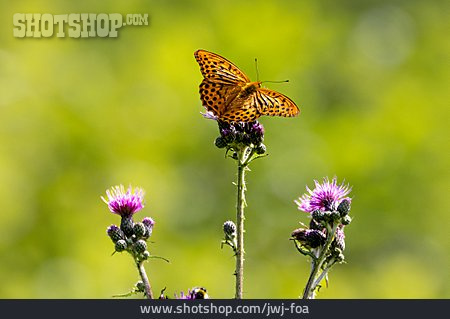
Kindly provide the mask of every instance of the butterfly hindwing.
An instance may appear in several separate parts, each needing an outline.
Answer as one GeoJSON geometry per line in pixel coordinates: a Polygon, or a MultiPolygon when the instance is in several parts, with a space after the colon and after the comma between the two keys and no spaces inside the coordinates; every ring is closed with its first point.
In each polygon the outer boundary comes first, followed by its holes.
{"type": "Polygon", "coordinates": [[[221,83],[228,85],[244,84],[251,81],[237,66],[236,67],[233,63],[217,54],[203,50],[197,50],[194,54],[197,61],[200,66],[201,72],[204,77],[212,82],[221,83]]]}
{"type": "Polygon", "coordinates": [[[230,104],[226,112],[222,116],[223,119],[228,122],[251,122],[257,119],[261,114],[256,107],[256,95],[252,94],[244,98],[237,96],[230,104]]]}
{"type": "Polygon", "coordinates": [[[203,106],[209,111],[220,118],[226,111],[228,107],[235,98],[240,92],[240,87],[233,85],[228,85],[220,83],[212,82],[208,79],[204,79],[200,85],[200,96],[203,106]]]}

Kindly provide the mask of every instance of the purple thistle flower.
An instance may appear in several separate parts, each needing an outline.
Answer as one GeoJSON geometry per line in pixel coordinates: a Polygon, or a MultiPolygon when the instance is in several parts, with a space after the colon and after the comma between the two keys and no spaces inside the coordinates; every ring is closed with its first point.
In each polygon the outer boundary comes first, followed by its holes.
{"type": "Polygon", "coordinates": [[[264,138],[264,128],[262,124],[257,121],[251,122],[239,122],[229,123],[222,121],[218,121],[219,130],[222,138],[229,143],[235,142],[250,146],[252,143],[256,146],[260,145],[264,138]]]}
{"type": "Polygon", "coordinates": [[[112,188],[106,191],[107,197],[109,199],[105,199],[102,195],[102,200],[107,204],[110,211],[123,217],[130,216],[140,210],[144,207],[143,199],[144,195],[143,189],[139,188],[135,188],[134,193],[130,185],[125,193],[124,186],[120,185],[112,188]]]}
{"type": "Polygon", "coordinates": [[[247,133],[250,137],[250,141],[255,145],[259,145],[263,142],[264,138],[264,128],[262,124],[257,121],[248,124],[247,133]]]}
{"type": "Polygon", "coordinates": [[[185,292],[180,292],[180,294],[179,295],[175,294],[174,297],[175,295],[175,299],[184,299],[189,300],[193,299],[190,294],[191,293],[185,294],[183,293],[185,292]]]}
{"type": "Polygon", "coordinates": [[[221,135],[226,138],[227,137],[230,135],[234,134],[233,130],[230,128],[224,128],[222,129],[221,130],[221,135]]]}
{"type": "Polygon", "coordinates": [[[209,297],[205,288],[193,288],[192,290],[188,289],[188,294],[184,294],[184,292],[180,292],[179,296],[175,294],[175,299],[183,299],[187,300],[200,299],[209,299],[209,297]]]}
{"type": "Polygon", "coordinates": [[[315,188],[312,190],[306,187],[308,193],[304,195],[297,200],[293,201],[298,205],[298,209],[305,212],[310,213],[316,210],[325,211],[332,211],[336,210],[339,205],[343,200],[347,200],[350,204],[351,198],[345,196],[350,193],[351,189],[348,185],[344,185],[344,183],[337,185],[337,179],[335,176],[330,183],[328,177],[325,177],[322,184],[315,180],[315,188]]]}
{"type": "MultiPolygon", "coordinates": [[[[222,138],[227,142],[233,142],[236,137],[237,132],[235,128],[236,127],[230,126],[226,127],[224,127],[220,128],[220,133],[222,138]]],[[[223,123],[222,126],[224,126],[223,123]]]]}
{"type": "Polygon", "coordinates": [[[249,132],[254,134],[257,135],[264,135],[264,128],[262,124],[257,121],[256,121],[251,124],[251,126],[249,132]]]}

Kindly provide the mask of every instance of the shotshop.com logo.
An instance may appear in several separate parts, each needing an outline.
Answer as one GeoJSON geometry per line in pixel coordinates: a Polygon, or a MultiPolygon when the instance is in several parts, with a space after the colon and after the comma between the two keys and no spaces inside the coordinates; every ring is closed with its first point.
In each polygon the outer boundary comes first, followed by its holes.
{"type": "Polygon", "coordinates": [[[13,16],[13,22],[14,26],[13,33],[14,37],[23,38],[23,37],[42,38],[40,37],[48,38],[55,35],[59,38],[67,36],[73,38],[108,37],[118,37],[118,29],[127,25],[140,26],[149,24],[148,14],[127,14],[125,20],[121,14],[117,13],[105,14],[107,13],[79,13],[61,14],[57,15],[46,13],[42,14],[38,13],[15,13],[13,16]]]}

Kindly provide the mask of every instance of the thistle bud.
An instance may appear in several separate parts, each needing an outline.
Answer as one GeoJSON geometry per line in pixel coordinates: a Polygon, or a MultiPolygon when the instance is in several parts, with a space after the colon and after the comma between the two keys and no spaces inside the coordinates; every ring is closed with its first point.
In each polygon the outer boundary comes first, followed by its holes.
{"type": "Polygon", "coordinates": [[[125,240],[121,239],[117,241],[115,245],[115,251],[120,252],[121,252],[127,249],[127,244],[125,240]]]}
{"type": "Polygon", "coordinates": [[[256,153],[260,155],[265,154],[267,150],[267,149],[265,145],[261,143],[261,144],[258,145],[255,149],[256,153]]]}
{"type": "Polygon", "coordinates": [[[149,238],[151,236],[153,228],[155,224],[155,222],[152,218],[148,217],[145,217],[142,221],[142,222],[146,228],[146,232],[145,233],[144,238],[149,238]]]}
{"type": "Polygon", "coordinates": [[[124,233],[115,225],[112,225],[107,228],[107,233],[108,235],[115,244],[119,239],[124,239],[125,237],[124,233]]]}
{"type": "Polygon", "coordinates": [[[321,221],[325,220],[326,216],[325,212],[318,209],[316,210],[314,210],[311,214],[312,219],[318,223],[319,223],[320,225],[321,221]]]}
{"type": "Polygon", "coordinates": [[[135,244],[134,242],[133,248],[136,253],[140,254],[145,252],[147,248],[147,245],[145,241],[143,240],[138,240],[135,244]]]}
{"type": "Polygon", "coordinates": [[[236,225],[231,221],[226,221],[223,225],[223,230],[225,234],[226,237],[232,238],[236,236],[236,225]]]}
{"type": "Polygon", "coordinates": [[[331,211],[329,215],[331,220],[334,221],[334,222],[339,220],[340,218],[340,213],[337,211],[331,211]]]}
{"type": "Polygon", "coordinates": [[[137,291],[140,292],[144,292],[145,290],[145,286],[143,282],[142,281],[138,281],[135,285],[137,291]]]}
{"type": "MultiPolygon", "coordinates": [[[[236,139],[236,127],[231,124],[226,122],[218,121],[219,130],[221,137],[226,144],[231,143],[236,139]]],[[[216,146],[219,147],[217,144],[217,138],[216,141],[216,146]]]]}
{"type": "Polygon", "coordinates": [[[136,237],[137,238],[142,238],[144,235],[146,231],[146,228],[144,224],[140,222],[135,224],[134,223],[133,230],[134,234],[136,237]]]}
{"type": "Polygon", "coordinates": [[[352,219],[349,215],[347,215],[343,217],[341,222],[342,222],[343,225],[349,225],[351,223],[352,219]]]}
{"type": "Polygon", "coordinates": [[[341,217],[343,217],[347,215],[350,209],[350,201],[346,199],[344,199],[338,206],[337,210],[340,214],[341,217]]]}
{"type": "Polygon", "coordinates": [[[133,220],[131,216],[123,216],[121,220],[121,223],[120,228],[124,233],[127,236],[132,236],[133,234],[133,230],[134,224],[133,220]]]}
{"type": "Polygon", "coordinates": [[[237,142],[239,142],[245,145],[251,146],[249,145],[252,143],[250,135],[248,134],[244,131],[245,132],[239,132],[237,138],[236,137],[237,142]]]}
{"type": "Polygon", "coordinates": [[[225,138],[221,137],[217,137],[215,141],[215,146],[219,148],[223,148],[227,146],[228,143],[227,142],[225,138]]]}

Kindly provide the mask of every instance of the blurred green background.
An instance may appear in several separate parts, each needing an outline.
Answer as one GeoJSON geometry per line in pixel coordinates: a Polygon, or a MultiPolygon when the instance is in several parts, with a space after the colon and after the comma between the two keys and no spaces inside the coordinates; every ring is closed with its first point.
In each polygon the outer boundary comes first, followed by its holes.
{"type": "Polygon", "coordinates": [[[262,117],[269,156],[253,163],[247,181],[245,298],[298,298],[309,275],[309,264],[288,239],[292,230],[308,220],[306,214],[298,211],[293,200],[304,193],[306,185],[313,186],[313,180],[335,175],[353,185],[352,223],[347,229],[346,264],[336,266],[331,273],[329,287],[320,291],[319,298],[449,298],[449,142],[448,138],[449,82],[448,1],[359,1],[132,1],[93,2],[89,1],[0,1],[0,224],[0,298],[106,298],[128,291],[139,278],[131,258],[123,253],[112,256],[113,246],[105,231],[110,224],[120,222],[99,198],[111,186],[119,184],[141,186],[146,190],[146,207],[136,217],[152,216],[156,221],[150,252],[169,259],[170,264],[154,259],[146,265],[155,293],[166,286],[168,295],[196,286],[205,286],[213,298],[231,298],[234,294],[234,259],[229,248],[220,249],[222,222],[235,216],[235,164],[212,144],[218,133],[215,122],[202,119],[198,87],[202,77],[192,53],[200,48],[219,53],[234,62],[253,79],[257,79],[253,60],[257,56],[261,80],[291,80],[286,84],[265,84],[295,100],[303,112],[295,119],[262,117]],[[123,26],[117,38],[13,38],[12,16],[17,12],[62,14],[75,13],[149,13],[149,26],[123,26]]]}

